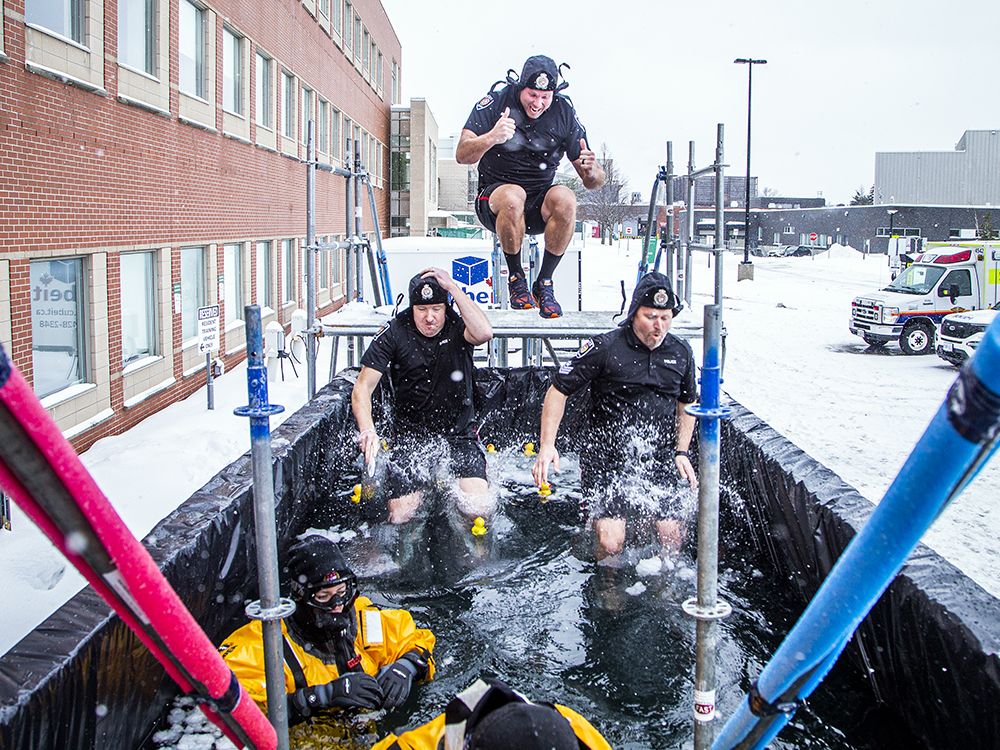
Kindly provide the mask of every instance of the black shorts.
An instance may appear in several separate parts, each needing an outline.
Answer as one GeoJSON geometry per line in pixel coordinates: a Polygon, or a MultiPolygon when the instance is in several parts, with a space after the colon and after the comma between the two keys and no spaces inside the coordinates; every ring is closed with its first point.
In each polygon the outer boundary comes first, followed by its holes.
{"type": "MultiPolygon", "coordinates": [[[[524,208],[525,231],[527,235],[534,235],[543,234],[545,227],[545,222],[542,217],[541,209],[545,196],[552,185],[541,190],[527,195],[524,208]]],[[[502,185],[511,183],[494,183],[478,192],[476,202],[476,214],[482,224],[491,232],[496,232],[496,216],[489,207],[489,199],[493,191],[502,185]]]]}
{"type": "Polygon", "coordinates": [[[684,515],[685,499],[690,490],[688,483],[679,477],[672,451],[657,458],[637,462],[609,460],[605,457],[581,456],[581,489],[584,502],[593,518],[627,518],[651,517],[657,519],[678,518],[684,515]]]}
{"type": "Polygon", "coordinates": [[[387,498],[399,497],[415,491],[430,488],[443,483],[452,484],[455,480],[465,478],[487,478],[485,453],[477,439],[471,436],[450,436],[426,438],[407,437],[400,439],[392,446],[385,479],[387,498]]]}

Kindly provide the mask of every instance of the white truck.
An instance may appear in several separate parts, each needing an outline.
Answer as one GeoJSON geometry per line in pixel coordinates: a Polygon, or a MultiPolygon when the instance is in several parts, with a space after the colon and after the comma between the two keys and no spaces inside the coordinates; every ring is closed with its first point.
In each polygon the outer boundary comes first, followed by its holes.
{"type": "Polygon", "coordinates": [[[852,303],[850,331],[872,346],[879,347],[896,340],[903,352],[912,355],[933,353],[937,326],[945,316],[952,313],[989,308],[1000,301],[1000,242],[927,242],[924,249],[885,289],[855,297],[852,303]]]}
{"type": "Polygon", "coordinates": [[[988,327],[1000,313],[1000,301],[989,309],[955,313],[945,316],[941,323],[936,349],[938,356],[957,367],[961,367],[963,363],[973,355],[978,345],[982,340],[988,327]]]}

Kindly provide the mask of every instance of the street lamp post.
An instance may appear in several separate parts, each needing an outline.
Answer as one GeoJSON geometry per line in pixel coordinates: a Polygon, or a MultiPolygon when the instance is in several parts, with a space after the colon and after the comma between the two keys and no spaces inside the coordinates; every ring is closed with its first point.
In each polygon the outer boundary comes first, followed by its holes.
{"type": "Polygon", "coordinates": [[[749,236],[751,161],[751,124],[752,102],[752,71],[754,65],[767,64],[766,59],[738,58],[734,60],[734,64],[748,64],[748,96],[747,119],[747,144],[746,167],[745,204],[744,231],[744,258],[738,273],[738,280],[753,278],[753,272],[752,265],[749,259],[749,236]]]}

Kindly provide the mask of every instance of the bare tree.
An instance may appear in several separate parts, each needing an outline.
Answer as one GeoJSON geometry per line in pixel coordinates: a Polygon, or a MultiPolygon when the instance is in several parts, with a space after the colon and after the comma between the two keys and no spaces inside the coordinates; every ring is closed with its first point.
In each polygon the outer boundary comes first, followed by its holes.
{"type": "Polygon", "coordinates": [[[610,240],[611,229],[630,216],[630,207],[624,202],[628,197],[628,181],[617,169],[606,144],[601,143],[599,160],[605,172],[606,180],[603,186],[596,190],[586,190],[579,179],[575,177],[569,179],[566,183],[577,194],[578,210],[578,218],[598,222],[603,244],[606,237],[610,240]]]}

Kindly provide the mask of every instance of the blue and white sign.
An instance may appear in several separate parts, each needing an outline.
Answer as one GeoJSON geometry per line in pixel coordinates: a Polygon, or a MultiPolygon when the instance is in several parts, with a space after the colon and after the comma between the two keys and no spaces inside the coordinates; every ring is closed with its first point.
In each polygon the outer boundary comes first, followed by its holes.
{"type": "Polygon", "coordinates": [[[491,300],[492,290],[490,276],[490,264],[487,258],[469,255],[452,260],[451,274],[453,278],[470,298],[481,305],[488,305],[491,300]]]}

